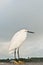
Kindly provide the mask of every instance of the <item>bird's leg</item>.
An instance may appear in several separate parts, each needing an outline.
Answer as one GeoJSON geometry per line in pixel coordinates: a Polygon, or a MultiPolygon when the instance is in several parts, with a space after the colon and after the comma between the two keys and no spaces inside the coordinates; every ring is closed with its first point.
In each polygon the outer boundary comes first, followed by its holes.
{"type": "Polygon", "coordinates": [[[19,46],[17,52],[18,58],[19,60],[19,46]]]}
{"type": "Polygon", "coordinates": [[[15,47],[14,53],[14,57],[16,60],[16,49],[15,47]]]}

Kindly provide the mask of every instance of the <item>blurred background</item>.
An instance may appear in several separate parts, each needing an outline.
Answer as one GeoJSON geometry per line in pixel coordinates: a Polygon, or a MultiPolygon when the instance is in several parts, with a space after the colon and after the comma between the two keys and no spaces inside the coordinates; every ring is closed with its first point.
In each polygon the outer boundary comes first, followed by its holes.
{"type": "Polygon", "coordinates": [[[0,0],[0,58],[13,58],[13,54],[10,54],[9,56],[9,47],[10,41],[13,35],[19,30],[24,28],[35,32],[35,34],[33,35],[28,34],[28,36],[26,40],[20,48],[20,57],[27,57],[25,58],[30,57],[43,57],[43,0],[0,0]]]}

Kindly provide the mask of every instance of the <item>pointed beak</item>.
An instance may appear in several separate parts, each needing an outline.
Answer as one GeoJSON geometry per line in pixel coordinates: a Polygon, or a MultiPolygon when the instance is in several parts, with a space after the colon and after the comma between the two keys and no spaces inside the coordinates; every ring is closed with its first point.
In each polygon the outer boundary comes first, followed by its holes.
{"type": "Polygon", "coordinates": [[[29,31],[26,32],[30,33],[34,33],[35,32],[29,31]]]}

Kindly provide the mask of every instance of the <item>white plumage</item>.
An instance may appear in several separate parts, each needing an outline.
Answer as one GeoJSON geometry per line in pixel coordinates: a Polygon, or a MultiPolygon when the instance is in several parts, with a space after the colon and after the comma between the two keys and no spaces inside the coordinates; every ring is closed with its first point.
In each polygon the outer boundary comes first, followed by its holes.
{"type": "Polygon", "coordinates": [[[23,29],[19,31],[12,37],[10,44],[9,52],[10,50],[9,54],[10,53],[14,52],[14,56],[16,60],[16,51],[17,49],[18,58],[19,60],[19,48],[26,38],[27,37],[27,33],[35,33],[30,31],[29,31],[25,29],[23,29]]]}
{"type": "Polygon", "coordinates": [[[9,49],[10,51],[10,52],[14,50],[16,48],[20,47],[20,46],[26,38],[27,36],[27,32],[26,31],[28,30],[25,29],[21,29],[23,30],[18,31],[13,37],[11,40],[11,44],[9,49]]]}

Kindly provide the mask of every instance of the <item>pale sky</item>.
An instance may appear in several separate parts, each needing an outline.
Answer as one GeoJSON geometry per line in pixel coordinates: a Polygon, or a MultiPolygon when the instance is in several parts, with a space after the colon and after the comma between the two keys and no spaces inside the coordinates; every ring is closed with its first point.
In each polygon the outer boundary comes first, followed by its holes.
{"type": "Polygon", "coordinates": [[[35,56],[42,57],[43,55],[43,0],[0,0],[0,58],[6,58],[11,57],[14,55],[9,55],[8,52],[9,42],[14,34],[19,30],[25,28],[35,32],[35,34],[34,35],[30,34],[28,34],[28,37],[24,43],[20,48],[20,56],[23,57],[30,57],[35,56]]]}

